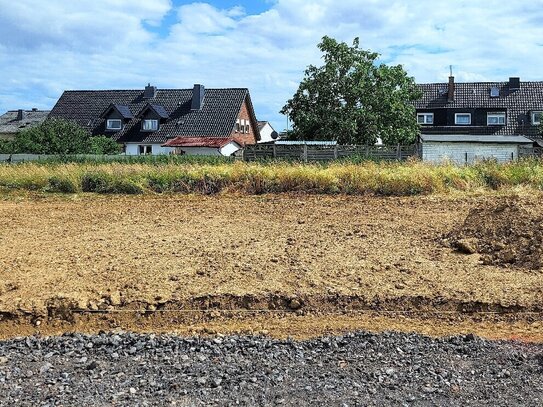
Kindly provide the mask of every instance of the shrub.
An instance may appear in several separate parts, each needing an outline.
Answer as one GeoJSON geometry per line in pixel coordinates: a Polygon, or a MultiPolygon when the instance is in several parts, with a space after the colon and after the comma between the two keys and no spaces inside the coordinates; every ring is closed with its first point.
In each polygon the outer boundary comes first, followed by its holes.
{"type": "Polygon", "coordinates": [[[51,176],[48,181],[49,185],[46,189],[50,192],[73,193],[77,192],[77,188],[73,181],[65,177],[55,176],[51,176]]]}
{"type": "Polygon", "coordinates": [[[107,194],[109,193],[120,194],[140,194],[144,192],[143,188],[132,180],[124,177],[122,175],[114,176],[104,172],[88,172],[83,175],[81,179],[81,187],[83,192],[91,192],[107,194]]]}
{"type": "Polygon", "coordinates": [[[98,155],[113,155],[121,153],[121,146],[115,141],[109,137],[105,136],[95,136],[89,138],[89,146],[88,153],[98,155]]]}

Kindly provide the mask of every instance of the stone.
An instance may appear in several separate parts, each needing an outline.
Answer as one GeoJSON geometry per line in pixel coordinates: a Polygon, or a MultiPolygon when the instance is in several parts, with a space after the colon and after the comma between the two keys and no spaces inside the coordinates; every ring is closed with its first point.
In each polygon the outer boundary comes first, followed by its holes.
{"type": "Polygon", "coordinates": [[[118,306],[121,305],[121,295],[119,291],[115,291],[111,293],[110,292],[109,298],[110,304],[114,306],[118,306]]]}
{"type": "Polygon", "coordinates": [[[302,305],[301,301],[296,298],[294,298],[290,300],[288,304],[288,307],[293,310],[297,310],[301,308],[302,306],[302,305]]]}
{"type": "Polygon", "coordinates": [[[478,243],[476,239],[459,239],[455,244],[457,250],[463,253],[468,254],[473,254],[477,252],[477,243],[478,243]]]}

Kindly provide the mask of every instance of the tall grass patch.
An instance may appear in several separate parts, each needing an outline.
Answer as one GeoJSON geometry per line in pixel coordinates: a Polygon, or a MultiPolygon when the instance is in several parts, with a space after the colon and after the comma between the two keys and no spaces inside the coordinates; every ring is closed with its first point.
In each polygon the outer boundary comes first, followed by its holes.
{"type": "Polygon", "coordinates": [[[136,163],[40,163],[0,164],[0,187],[11,189],[32,190],[64,193],[87,192],[115,194],[168,193],[188,193],[215,194],[227,191],[255,194],[289,192],[327,194],[373,194],[389,196],[418,195],[454,191],[493,190],[521,186],[539,190],[543,189],[543,161],[533,159],[503,164],[492,162],[482,162],[472,166],[461,167],[450,164],[434,165],[418,161],[406,162],[382,162],[309,164],[280,162],[250,163],[241,162],[204,164],[198,163],[148,162],[136,163]]]}

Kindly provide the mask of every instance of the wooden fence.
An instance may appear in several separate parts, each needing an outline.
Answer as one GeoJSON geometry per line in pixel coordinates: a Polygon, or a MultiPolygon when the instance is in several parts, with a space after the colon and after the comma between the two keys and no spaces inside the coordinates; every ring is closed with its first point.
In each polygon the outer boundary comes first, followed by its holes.
{"type": "Polygon", "coordinates": [[[539,147],[535,147],[529,146],[528,147],[524,146],[519,146],[518,154],[519,158],[534,157],[543,157],[543,148],[539,147]]]}
{"type": "Polygon", "coordinates": [[[305,162],[312,161],[324,161],[352,157],[358,157],[379,160],[399,161],[408,159],[410,157],[418,155],[418,150],[416,145],[401,146],[382,146],[376,145],[372,146],[360,145],[313,145],[309,144],[293,145],[267,144],[248,145],[243,149],[242,156],[244,161],[252,161],[262,159],[275,159],[296,160],[305,162]]]}

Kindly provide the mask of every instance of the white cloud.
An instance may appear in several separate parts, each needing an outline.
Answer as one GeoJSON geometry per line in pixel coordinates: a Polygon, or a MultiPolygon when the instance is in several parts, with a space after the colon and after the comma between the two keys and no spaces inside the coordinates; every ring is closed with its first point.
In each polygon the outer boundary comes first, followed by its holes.
{"type": "Polygon", "coordinates": [[[416,2],[373,0],[277,0],[263,13],[252,15],[240,7],[220,9],[202,1],[175,8],[169,0],[95,0],[82,6],[81,2],[22,0],[15,2],[0,0],[0,77],[5,78],[0,84],[0,109],[36,106],[50,108],[63,89],[94,88],[138,88],[150,81],[160,87],[189,87],[198,82],[210,87],[249,87],[259,118],[271,120],[281,131],[286,121],[277,113],[295,90],[307,64],[320,64],[320,55],[316,46],[324,34],[350,43],[355,36],[360,37],[362,47],[381,53],[383,62],[403,65],[419,82],[447,80],[449,65],[453,65],[457,80],[506,80],[508,76],[518,76],[526,80],[543,80],[539,67],[543,64],[543,9],[532,1],[505,2],[493,0],[443,2],[420,0],[416,2]],[[161,23],[167,14],[178,20],[168,27],[161,23]]]}

